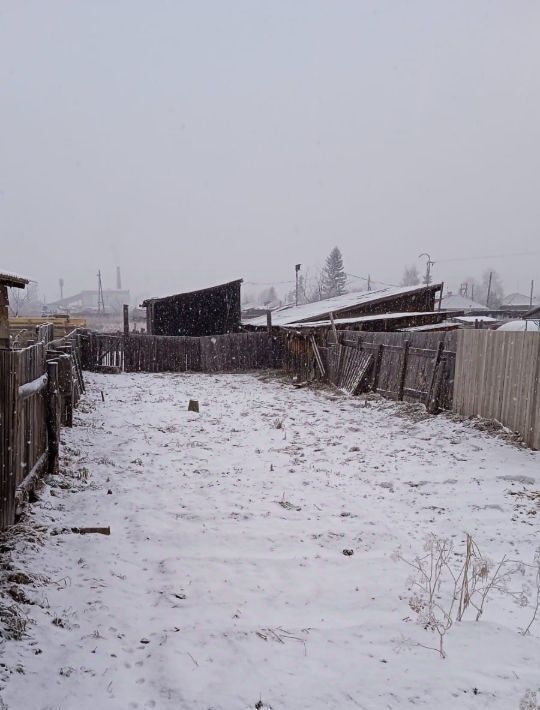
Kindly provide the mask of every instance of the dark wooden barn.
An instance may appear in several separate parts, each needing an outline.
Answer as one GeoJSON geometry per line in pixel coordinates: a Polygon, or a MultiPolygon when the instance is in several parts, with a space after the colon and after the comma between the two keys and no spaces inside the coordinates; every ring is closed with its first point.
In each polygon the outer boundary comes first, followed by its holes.
{"type": "Polygon", "coordinates": [[[232,333],[240,331],[241,315],[241,278],[224,284],[195,291],[178,294],[162,298],[146,299],[141,306],[146,307],[147,319],[147,332],[152,335],[185,336],[196,337],[232,333]]]}

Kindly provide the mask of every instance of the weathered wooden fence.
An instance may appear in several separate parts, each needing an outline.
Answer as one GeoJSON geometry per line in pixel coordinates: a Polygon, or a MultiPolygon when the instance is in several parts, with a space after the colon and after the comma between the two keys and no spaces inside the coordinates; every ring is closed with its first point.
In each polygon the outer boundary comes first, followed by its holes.
{"type": "Polygon", "coordinates": [[[287,335],[284,359],[285,368],[303,380],[324,379],[353,394],[359,391],[372,390],[392,399],[423,403],[432,411],[451,407],[455,357],[455,333],[394,333],[351,331],[337,331],[337,341],[330,331],[322,336],[310,336],[292,332],[287,335]],[[371,356],[368,371],[363,373],[367,360],[358,356],[357,350],[371,356]],[[323,372],[318,362],[318,353],[322,362],[323,372]]]}
{"type": "Polygon", "coordinates": [[[497,421],[520,435],[531,448],[540,449],[540,334],[532,332],[509,332],[482,330],[458,331],[453,408],[458,413],[465,416],[479,416],[497,421]]]}
{"type": "Polygon", "coordinates": [[[84,387],[80,365],[77,338],[74,334],[53,343],[41,342],[19,350],[0,349],[0,529],[13,524],[18,509],[28,496],[40,476],[45,472],[55,472],[58,464],[59,432],[61,424],[72,425],[72,408],[77,402],[84,387]]]}
{"type": "Polygon", "coordinates": [[[118,335],[108,335],[85,331],[82,335],[83,351],[83,365],[86,369],[93,370],[123,369],[127,372],[229,372],[267,368],[277,366],[280,360],[280,340],[265,333],[245,333],[200,337],[154,336],[140,334],[118,335]]]}
{"type": "Polygon", "coordinates": [[[129,334],[131,335],[123,337],[122,344],[124,351],[124,369],[128,372],[193,372],[200,371],[200,353],[199,338],[176,336],[154,336],[129,334]]]}
{"type": "Polygon", "coordinates": [[[278,340],[273,338],[266,333],[260,332],[252,332],[204,337],[200,338],[201,372],[230,372],[270,368],[275,367],[279,357],[278,340]]]}

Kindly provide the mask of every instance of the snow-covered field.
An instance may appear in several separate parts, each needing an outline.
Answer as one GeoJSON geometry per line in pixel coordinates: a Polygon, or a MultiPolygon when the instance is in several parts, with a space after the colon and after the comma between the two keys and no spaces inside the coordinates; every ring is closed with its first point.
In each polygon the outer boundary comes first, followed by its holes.
{"type": "Polygon", "coordinates": [[[452,539],[461,552],[466,530],[495,561],[505,554],[531,563],[539,541],[535,502],[515,492],[539,490],[540,456],[444,416],[428,417],[386,401],[347,398],[331,391],[296,390],[276,378],[251,375],[126,375],[88,375],[88,392],[78,411],[74,429],[63,431],[62,474],[45,486],[9,551],[4,553],[4,606],[10,589],[29,619],[23,639],[4,641],[0,658],[3,706],[13,710],[199,709],[203,710],[288,709],[482,708],[517,710],[526,691],[540,687],[540,619],[526,636],[519,633],[531,617],[531,604],[522,609],[509,594],[494,593],[479,623],[470,615],[449,630],[445,643],[447,659],[423,647],[437,645],[432,632],[418,624],[409,605],[408,566],[392,556],[399,546],[407,559],[421,552],[428,533],[452,539]],[[72,534],[71,527],[111,525],[111,536],[72,534]],[[186,411],[189,397],[200,400],[200,415],[186,411]],[[16,570],[29,574],[31,582],[15,575],[16,570]],[[37,540],[31,526],[44,526],[37,540]]]}

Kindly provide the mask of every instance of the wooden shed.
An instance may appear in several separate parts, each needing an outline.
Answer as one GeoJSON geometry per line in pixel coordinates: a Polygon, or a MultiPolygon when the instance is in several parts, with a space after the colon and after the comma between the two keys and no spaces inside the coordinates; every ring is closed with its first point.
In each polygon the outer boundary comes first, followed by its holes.
{"type": "MultiPolygon", "coordinates": [[[[272,325],[284,327],[298,324],[315,323],[327,320],[331,314],[336,319],[358,319],[370,316],[379,316],[386,314],[414,313],[418,321],[425,312],[430,318],[427,322],[432,322],[447,316],[434,313],[438,304],[438,296],[442,289],[442,284],[434,284],[427,286],[397,287],[388,287],[366,292],[353,292],[316,302],[293,306],[285,306],[271,312],[272,325]]],[[[265,316],[243,321],[243,326],[247,329],[261,329],[267,327],[267,318],[265,316]]]]}
{"type": "Polygon", "coordinates": [[[197,337],[232,333],[240,331],[241,315],[241,288],[242,278],[223,284],[203,289],[164,297],[145,300],[141,306],[146,307],[147,321],[147,332],[152,335],[185,336],[197,337]]]}
{"type": "Polygon", "coordinates": [[[29,282],[29,279],[0,270],[0,348],[10,348],[9,325],[9,307],[8,288],[18,288],[22,289],[26,287],[29,282]]]}

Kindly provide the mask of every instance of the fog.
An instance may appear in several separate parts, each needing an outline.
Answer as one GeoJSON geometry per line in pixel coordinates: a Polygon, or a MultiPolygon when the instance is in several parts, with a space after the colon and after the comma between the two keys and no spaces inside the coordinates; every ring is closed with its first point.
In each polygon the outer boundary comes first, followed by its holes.
{"type": "Polygon", "coordinates": [[[125,285],[135,294],[162,295],[242,276],[248,285],[293,281],[295,263],[315,269],[335,244],[341,248],[347,272],[397,284],[406,264],[424,267],[417,254],[428,251],[436,263],[432,275],[455,289],[467,275],[479,275],[489,265],[501,272],[507,291],[528,290],[534,277],[540,287],[540,5],[537,1],[360,2],[319,0],[210,2],[31,0],[0,3],[0,266],[33,277],[48,300],[58,298],[58,278],[64,278],[66,294],[95,286],[97,269],[102,269],[105,287],[115,286],[115,265],[120,264],[125,285]]]}

